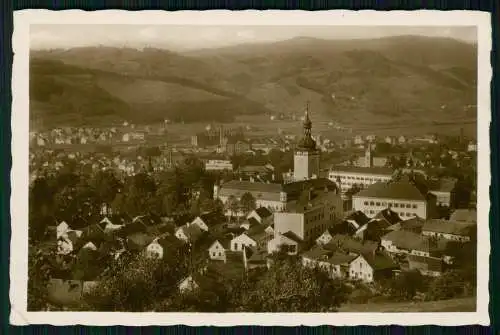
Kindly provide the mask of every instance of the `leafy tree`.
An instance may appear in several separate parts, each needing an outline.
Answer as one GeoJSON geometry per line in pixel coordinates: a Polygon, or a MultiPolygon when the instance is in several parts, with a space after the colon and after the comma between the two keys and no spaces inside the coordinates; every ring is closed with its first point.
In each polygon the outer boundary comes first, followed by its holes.
{"type": "Polygon", "coordinates": [[[102,203],[110,204],[114,199],[118,191],[122,186],[120,182],[112,172],[106,171],[98,171],[93,177],[90,182],[93,188],[95,189],[98,200],[102,203]]]}
{"type": "Polygon", "coordinates": [[[331,279],[327,273],[319,269],[315,268],[311,269],[303,266],[298,258],[287,258],[283,259],[275,259],[273,266],[261,276],[258,280],[244,295],[242,299],[242,309],[249,312],[331,312],[336,310],[340,305],[346,301],[348,293],[347,289],[340,280],[331,279]]]}
{"type": "Polygon", "coordinates": [[[251,193],[247,192],[243,194],[240,200],[241,207],[245,213],[248,213],[253,210],[256,209],[256,200],[251,193]]]}
{"type": "Polygon", "coordinates": [[[226,205],[226,209],[230,211],[232,217],[236,215],[239,208],[239,202],[237,198],[233,195],[231,195],[228,199],[226,205]]]}
{"type": "Polygon", "coordinates": [[[177,283],[186,275],[183,259],[180,255],[174,254],[170,257],[167,256],[163,259],[150,259],[140,255],[132,256],[132,259],[120,259],[111,265],[110,270],[106,276],[101,279],[97,287],[84,297],[84,309],[100,311],[133,311],[138,312],[151,310],[155,303],[177,293],[177,283]]]}
{"type": "Polygon", "coordinates": [[[382,282],[382,286],[387,290],[391,297],[400,300],[411,300],[415,296],[417,292],[421,292],[426,290],[426,282],[425,278],[421,275],[419,271],[410,271],[408,272],[404,272],[395,278],[382,282]]]}
{"type": "Polygon", "coordinates": [[[464,281],[460,272],[458,271],[449,271],[438,277],[433,280],[429,287],[429,290],[426,297],[430,300],[439,300],[455,298],[463,295],[465,290],[464,281]]]}
{"type": "Polygon", "coordinates": [[[51,278],[52,270],[49,259],[53,256],[43,252],[35,247],[35,246],[31,244],[29,245],[28,266],[28,291],[27,295],[28,299],[28,311],[36,311],[45,310],[47,305],[47,286],[50,276],[51,278]]]}

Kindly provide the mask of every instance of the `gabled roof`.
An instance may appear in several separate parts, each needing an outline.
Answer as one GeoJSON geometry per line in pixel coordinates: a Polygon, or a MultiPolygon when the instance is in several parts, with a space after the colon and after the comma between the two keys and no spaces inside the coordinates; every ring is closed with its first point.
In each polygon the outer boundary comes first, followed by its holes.
{"type": "Polygon", "coordinates": [[[260,217],[264,219],[270,217],[272,214],[272,212],[268,209],[265,207],[260,207],[256,209],[255,210],[255,211],[260,217]]]}
{"type": "Polygon", "coordinates": [[[422,231],[432,232],[437,233],[457,235],[464,236],[470,236],[476,226],[474,223],[463,222],[455,221],[450,221],[437,219],[433,219],[425,222],[423,226],[422,231]]]}
{"type": "Polygon", "coordinates": [[[450,217],[450,221],[468,222],[472,223],[476,223],[477,221],[477,211],[474,209],[457,209],[452,213],[450,217]]]}
{"type": "Polygon", "coordinates": [[[259,225],[260,224],[258,220],[252,217],[248,219],[245,221],[249,221],[248,222],[251,228],[252,227],[256,225],[259,225]]]}
{"type": "Polygon", "coordinates": [[[366,197],[386,199],[408,200],[423,201],[427,200],[427,195],[421,193],[421,191],[413,184],[409,182],[403,181],[397,181],[393,182],[381,182],[373,184],[362,190],[352,197],[366,197]]]}
{"type": "Polygon", "coordinates": [[[361,226],[367,223],[370,219],[361,211],[356,211],[352,213],[345,217],[344,221],[352,220],[358,224],[360,226],[361,226]]]}
{"type": "Polygon", "coordinates": [[[337,234],[333,236],[331,241],[323,247],[332,250],[338,250],[346,252],[351,252],[360,254],[364,252],[375,251],[378,247],[378,243],[373,241],[366,241],[362,242],[351,237],[350,236],[337,234]]]}
{"type": "Polygon", "coordinates": [[[336,265],[348,264],[358,257],[359,256],[340,253],[335,253],[327,260],[329,264],[336,265]]]}
{"type": "Polygon", "coordinates": [[[230,249],[230,243],[232,239],[231,237],[225,237],[219,238],[213,241],[210,245],[209,249],[217,242],[222,245],[222,247],[226,250],[230,249]]]}
{"type": "Polygon", "coordinates": [[[309,250],[305,251],[302,255],[305,259],[306,258],[314,260],[317,260],[325,257],[328,258],[332,256],[334,252],[331,250],[326,249],[320,246],[312,246],[314,247],[309,250]]]}
{"type": "Polygon", "coordinates": [[[386,240],[390,241],[397,247],[401,249],[410,250],[417,250],[427,239],[426,237],[414,232],[401,230],[395,230],[397,231],[392,231],[385,235],[381,237],[382,240],[386,240]]]}
{"type": "Polygon", "coordinates": [[[401,221],[401,219],[397,213],[393,211],[389,208],[385,208],[387,209],[382,210],[375,215],[374,218],[377,219],[384,219],[391,225],[395,224],[401,221]]]}
{"type": "Polygon", "coordinates": [[[421,229],[423,226],[425,222],[425,220],[421,218],[417,217],[413,217],[413,218],[408,219],[400,222],[401,228],[403,230],[418,230],[418,228],[421,232],[421,229]]]}
{"type": "Polygon", "coordinates": [[[428,257],[413,255],[408,255],[408,262],[411,263],[411,267],[416,269],[432,271],[441,272],[443,271],[443,262],[441,258],[428,257]]]}
{"type": "Polygon", "coordinates": [[[297,243],[302,243],[303,241],[300,237],[293,232],[292,231],[288,231],[282,234],[282,235],[293,241],[297,243]]]}
{"type": "Polygon", "coordinates": [[[265,228],[266,230],[267,226],[263,224],[257,224],[250,227],[250,228],[245,234],[250,237],[261,235],[261,234],[265,233],[265,228]]]}
{"type": "Polygon", "coordinates": [[[398,265],[388,256],[383,253],[377,252],[375,253],[366,253],[362,255],[363,257],[374,270],[379,270],[394,269],[398,268],[398,265]]]}

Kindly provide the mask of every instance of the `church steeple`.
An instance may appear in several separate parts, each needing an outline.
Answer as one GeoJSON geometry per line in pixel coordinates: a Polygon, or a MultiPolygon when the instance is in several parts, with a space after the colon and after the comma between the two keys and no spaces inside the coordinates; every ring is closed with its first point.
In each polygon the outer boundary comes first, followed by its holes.
{"type": "Polygon", "coordinates": [[[309,112],[309,102],[307,102],[304,119],[303,124],[303,137],[300,141],[298,147],[299,145],[299,149],[312,150],[316,150],[316,143],[312,138],[311,133],[312,123],[310,119],[309,112]]]}
{"type": "Polygon", "coordinates": [[[314,178],[319,178],[320,170],[320,151],[317,149],[315,140],[312,138],[311,133],[312,123],[310,117],[310,113],[309,102],[307,102],[303,123],[303,135],[298,144],[294,156],[294,170],[293,179],[296,181],[306,180],[314,178]]]}
{"type": "Polygon", "coordinates": [[[305,113],[304,121],[303,125],[304,129],[304,136],[311,136],[311,133],[312,123],[309,117],[309,102],[307,102],[305,113]]]}

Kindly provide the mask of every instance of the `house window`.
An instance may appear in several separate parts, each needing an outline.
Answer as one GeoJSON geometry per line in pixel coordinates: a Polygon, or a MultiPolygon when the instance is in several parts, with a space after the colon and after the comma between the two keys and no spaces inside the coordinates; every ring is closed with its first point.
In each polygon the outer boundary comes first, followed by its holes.
{"type": "Polygon", "coordinates": [[[222,254],[220,251],[218,254],[219,257],[223,255],[222,254]]]}
{"type": "Polygon", "coordinates": [[[372,202],[371,200],[370,205],[373,206],[374,204],[373,200],[372,202]]]}
{"type": "Polygon", "coordinates": [[[415,209],[418,207],[416,206],[418,205],[414,204],[411,206],[415,209]]]}
{"type": "Polygon", "coordinates": [[[212,257],[215,257],[216,253],[214,252],[212,252],[212,257]]]}
{"type": "Polygon", "coordinates": [[[399,207],[398,203],[394,203],[394,207],[397,208],[399,207]]]}
{"type": "Polygon", "coordinates": [[[406,204],[406,208],[411,208],[411,204],[406,204]]]}

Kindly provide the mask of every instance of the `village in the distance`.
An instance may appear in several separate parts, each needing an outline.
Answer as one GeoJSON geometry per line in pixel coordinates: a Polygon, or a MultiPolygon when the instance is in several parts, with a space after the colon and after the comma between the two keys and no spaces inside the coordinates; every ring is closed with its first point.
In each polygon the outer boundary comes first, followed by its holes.
{"type": "Polygon", "coordinates": [[[314,112],[305,104],[295,119],[298,135],[279,134],[258,138],[248,129],[211,124],[182,144],[158,144],[158,139],[175,124],[167,120],[161,125],[135,125],[126,121],[122,124],[99,128],[60,128],[30,133],[29,264],[28,309],[35,310],[246,312],[409,311],[475,311],[476,269],[476,141],[463,135],[422,134],[415,136],[348,135],[340,142],[315,133],[314,112]]]}

